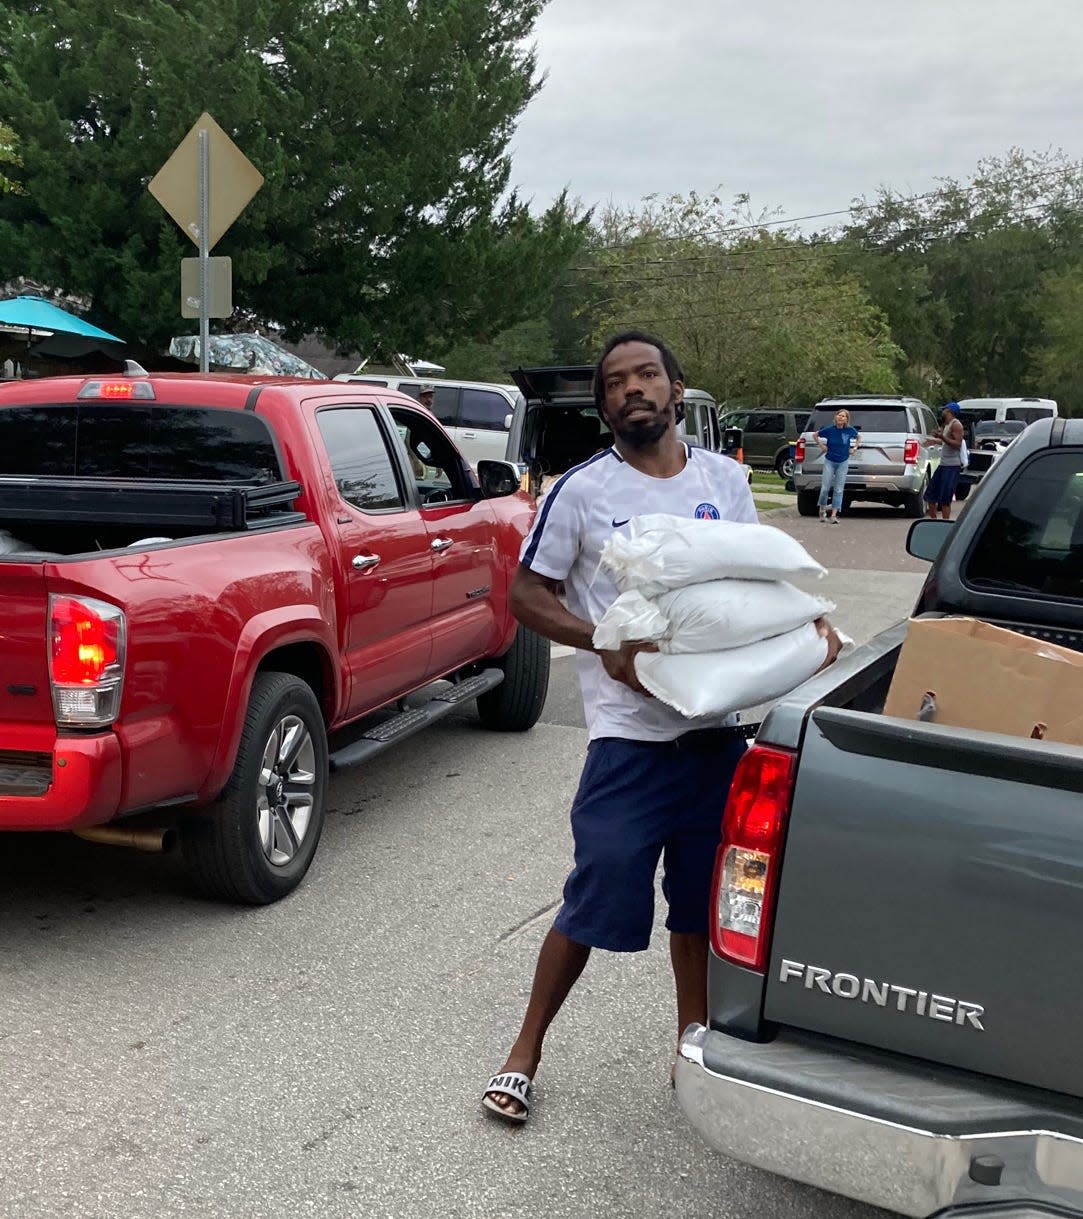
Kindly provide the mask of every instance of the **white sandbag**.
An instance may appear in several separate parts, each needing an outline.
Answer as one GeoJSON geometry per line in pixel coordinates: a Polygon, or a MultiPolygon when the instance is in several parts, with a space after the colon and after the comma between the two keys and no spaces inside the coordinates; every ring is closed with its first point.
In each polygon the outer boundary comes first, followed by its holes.
{"type": "Polygon", "coordinates": [[[596,647],[614,650],[629,641],[657,641],[660,651],[668,654],[699,653],[736,648],[785,633],[832,612],[836,606],[828,600],[805,593],[785,581],[723,579],[671,590],[650,601],[637,590],[623,593],[604,614],[594,631],[593,642],[596,647]]]}
{"type": "Polygon", "coordinates": [[[601,563],[621,593],[635,589],[649,599],[672,589],[724,578],[756,580],[784,580],[796,575],[824,576],[826,570],[794,539],[778,528],[758,524],[692,519],[665,514],[652,514],[631,518],[627,534],[614,532],[603,549],[601,563]]]}
{"type": "Polygon", "coordinates": [[[6,530],[0,528],[0,554],[9,554],[35,552],[35,546],[16,537],[6,530]]]}
{"type": "Polygon", "coordinates": [[[656,697],[687,717],[727,714],[768,702],[789,692],[813,675],[827,659],[828,643],[811,623],[790,632],[739,648],[708,653],[672,655],[645,652],[637,654],[634,663],[641,684],[656,697]]]}

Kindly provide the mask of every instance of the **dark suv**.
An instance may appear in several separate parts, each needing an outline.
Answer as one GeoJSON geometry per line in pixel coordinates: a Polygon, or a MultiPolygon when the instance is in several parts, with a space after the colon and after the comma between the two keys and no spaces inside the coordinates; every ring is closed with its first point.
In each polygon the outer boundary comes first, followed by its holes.
{"type": "Polygon", "coordinates": [[[742,430],[745,462],[754,469],[773,469],[784,479],[792,478],[795,466],[789,449],[805,429],[808,418],[808,410],[798,411],[787,409],[758,409],[726,410],[721,419],[723,428],[736,427],[742,430]]]}
{"type": "Polygon", "coordinates": [[[800,515],[816,515],[822,471],[823,455],[815,439],[816,432],[832,424],[840,408],[849,411],[851,425],[858,430],[860,442],[849,463],[844,490],[844,506],[855,500],[878,502],[905,508],[909,516],[920,517],[924,514],[923,495],[940,457],[942,445],[934,435],[938,425],[932,410],[917,398],[877,396],[840,396],[822,400],[814,409],[796,449],[794,478],[800,515]]]}

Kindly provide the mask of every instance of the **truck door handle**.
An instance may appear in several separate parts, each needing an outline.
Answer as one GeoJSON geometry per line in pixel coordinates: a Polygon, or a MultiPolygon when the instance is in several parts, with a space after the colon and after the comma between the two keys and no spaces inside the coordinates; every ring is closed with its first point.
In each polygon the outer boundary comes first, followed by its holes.
{"type": "Polygon", "coordinates": [[[359,571],[367,571],[373,569],[380,563],[381,559],[379,555],[370,554],[370,555],[359,554],[354,556],[351,562],[353,568],[359,571]]]}
{"type": "Polygon", "coordinates": [[[441,552],[447,550],[454,544],[453,539],[442,537],[438,537],[431,542],[430,549],[436,552],[441,552]]]}

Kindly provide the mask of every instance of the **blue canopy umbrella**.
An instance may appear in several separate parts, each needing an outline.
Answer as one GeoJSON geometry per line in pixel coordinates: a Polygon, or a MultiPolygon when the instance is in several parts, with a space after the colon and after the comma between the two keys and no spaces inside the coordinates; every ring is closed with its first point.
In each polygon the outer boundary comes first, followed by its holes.
{"type": "Polygon", "coordinates": [[[0,324],[30,332],[65,334],[105,342],[124,345],[123,340],[54,305],[40,297],[22,295],[0,300],[0,324]]]}

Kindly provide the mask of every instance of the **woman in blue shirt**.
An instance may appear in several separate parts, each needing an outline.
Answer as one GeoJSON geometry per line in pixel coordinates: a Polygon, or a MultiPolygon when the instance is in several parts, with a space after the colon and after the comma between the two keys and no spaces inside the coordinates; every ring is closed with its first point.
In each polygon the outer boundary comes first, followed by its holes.
{"type": "Polygon", "coordinates": [[[816,442],[825,455],[823,463],[821,487],[819,498],[819,520],[839,524],[839,512],[842,506],[846,475],[852,451],[857,448],[859,442],[858,431],[851,426],[849,412],[843,408],[836,413],[834,424],[816,433],[816,442]],[[829,516],[826,509],[830,498],[831,511],[829,516]]]}

